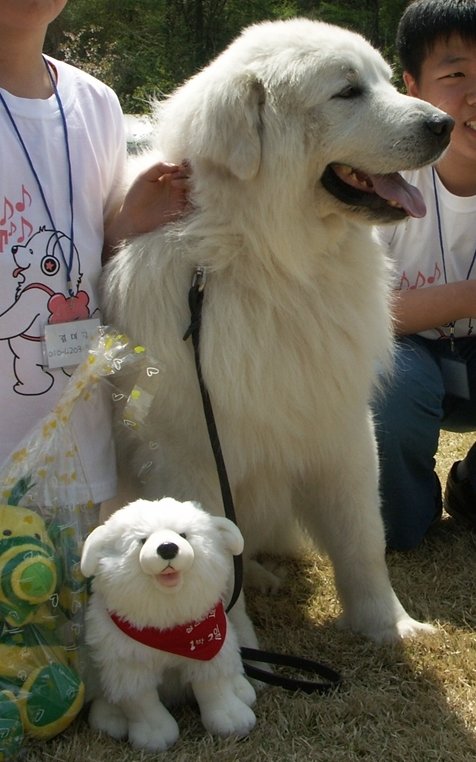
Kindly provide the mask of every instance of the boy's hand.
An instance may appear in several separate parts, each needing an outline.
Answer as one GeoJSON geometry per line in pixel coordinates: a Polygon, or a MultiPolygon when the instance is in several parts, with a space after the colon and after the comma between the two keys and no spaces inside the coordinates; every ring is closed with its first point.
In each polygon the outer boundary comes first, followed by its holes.
{"type": "Polygon", "coordinates": [[[108,245],[113,245],[121,240],[126,239],[149,232],[176,219],[184,213],[188,205],[188,199],[190,168],[186,162],[178,165],[163,162],[159,162],[137,176],[127,193],[120,209],[106,231],[106,237],[108,245]]]}

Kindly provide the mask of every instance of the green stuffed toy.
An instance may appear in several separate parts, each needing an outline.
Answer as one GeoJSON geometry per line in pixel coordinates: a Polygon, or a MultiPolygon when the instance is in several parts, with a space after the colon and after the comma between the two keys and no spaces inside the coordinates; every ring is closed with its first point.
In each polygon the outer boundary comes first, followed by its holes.
{"type": "Polygon", "coordinates": [[[75,718],[82,707],[84,696],[84,686],[76,670],[71,666],[70,649],[62,639],[68,628],[68,618],[61,605],[63,593],[61,565],[43,519],[33,511],[15,504],[30,486],[28,480],[21,480],[12,491],[7,505],[0,505],[0,762],[12,758],[19,751],[25,735],[39,739],[49,739],[64,730],[75,718]]]}

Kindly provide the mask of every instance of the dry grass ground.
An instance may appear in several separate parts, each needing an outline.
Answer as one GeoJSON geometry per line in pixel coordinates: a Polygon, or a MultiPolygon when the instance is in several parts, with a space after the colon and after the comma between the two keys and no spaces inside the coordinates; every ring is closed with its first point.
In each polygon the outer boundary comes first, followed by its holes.
{"type": "MultiPolygon", "coordinates": [[[[150,762],[165,759],[169,762],[351,762],[366,760],[370,762],[474,762],[476,758],[476,677],[475,606],[476,536],[456,525],[447,516],[418,550],[407,554],[390,553],[388,561],[394,586],[406,607],[414,616],[436,623],[437,635],[383,648],[335,628],[334,621],[339,609],[328,562],[317,557],[307,557],[302,563],[290,565],[282,593],[273,598],[257,595],[249,598],[249,606],[264,647],[321,660],[343,674],[343,686],[329,696],[288,693],[279,688],[266,688],[260,693],[256,707],[257,725],[249,737],[241,741],[213,739],[204,732],[193,706],[175,712],[183,733],[176,746],[165,754],[145,754],[90,732],[83,718],[56,740],[25,749],[24,762],[150,762]]],[[[465,453],[472,436],[443,434],[438,459],[438,468],[443,484],[450,465],[465,453]]]]}

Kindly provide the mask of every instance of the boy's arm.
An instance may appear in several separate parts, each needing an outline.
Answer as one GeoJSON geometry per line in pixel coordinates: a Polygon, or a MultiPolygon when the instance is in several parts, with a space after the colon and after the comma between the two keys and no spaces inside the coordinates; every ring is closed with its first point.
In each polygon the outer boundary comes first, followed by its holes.
{"type": "Polygon", "coordinates": [[[151,231],[174,220],[185,212],[188,203],[189,177],[189,169],[187,165],[178,165],[159,162],[138,175],[125,196],[121,206],[109,222],[105,230],[105,243],[103,255],[103,261],[107,260],[119,242],[151,231]]]}
{"type": "Polygon", "coordinates": [[[397,335],[407,335],[447,324],[463,318],[476,317],[476,280],[467,280],[441,285],[393,292],[393,307],[394,325],[397,335]]]}

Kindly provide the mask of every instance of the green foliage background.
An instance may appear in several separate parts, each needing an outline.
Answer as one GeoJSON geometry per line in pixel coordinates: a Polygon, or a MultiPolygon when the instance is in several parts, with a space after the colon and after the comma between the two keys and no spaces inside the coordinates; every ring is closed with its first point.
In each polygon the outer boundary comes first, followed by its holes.
{"type": "Polygon", "coordinates": [[[50,27],[46,44],[46,52],[81,67],[109,84],[117,92],[125,112],[140,113],[147,111],[151,96],[168,93],[222,50],[246,25],[260,20],[285,18],[299,15],[323,20],[353,29],[363,34],[398,68],[393,45],[397,22],[408,0],[369,0],[334,2],[314,0],[70,0],[64,11],[50,27]]]}

